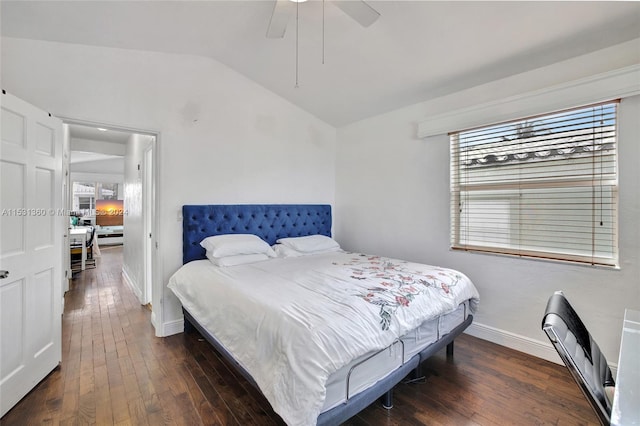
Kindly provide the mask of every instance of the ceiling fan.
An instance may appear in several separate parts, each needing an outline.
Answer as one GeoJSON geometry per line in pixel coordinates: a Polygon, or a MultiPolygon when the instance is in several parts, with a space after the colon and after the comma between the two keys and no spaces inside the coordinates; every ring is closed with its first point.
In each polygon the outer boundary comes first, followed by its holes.
{"type": "MultiPolygon", "coordinates": [[[[284,36],[289,18],[295,11],[296,3],[307,1],[305,0],[276,0],[268,29],[266,34],[267,38],[283,38],[284,36]]],[[[329,1],[338,7],[348,15],[363,26],[368,27],[377,20],[380,14],[363,0],[348,0],[344,1],[334,0],[329,1]]]]}

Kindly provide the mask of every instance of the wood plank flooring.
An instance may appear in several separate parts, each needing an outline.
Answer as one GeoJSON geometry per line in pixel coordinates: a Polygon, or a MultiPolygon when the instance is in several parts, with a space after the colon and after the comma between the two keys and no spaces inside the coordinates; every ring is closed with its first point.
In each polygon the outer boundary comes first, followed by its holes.
{"type": "MultiPolygon", "coordinates": [[[[118,247],[103,249],[96,268],[78,274],[65,297],[65,309],[63,319],[63,363],[0,420],[2,425],[230,425],[283,425],[282,421],[271,409],[267,401],[225,362],[196,331],[157,339],[150,323],[150,311],[140,304],[123,281],[121,271],[122,249],[118,247]]],[[[444,350],[423,364],[426,382],[418,384],[401,384],[395,390],[394,409],[386,411],[377,402],[349,421],[345,425],[597,425],[597,419],[564,367],[463,334],[457,341],[454,356],[448,359],[444,350]]]]}

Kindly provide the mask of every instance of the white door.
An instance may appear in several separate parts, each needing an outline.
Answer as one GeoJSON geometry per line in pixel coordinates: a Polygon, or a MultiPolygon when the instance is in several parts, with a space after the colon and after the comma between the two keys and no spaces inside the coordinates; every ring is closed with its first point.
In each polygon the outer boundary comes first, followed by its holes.
{"type": "Polygon", "coordinates": [[[0,176],[0,273],[4,278],[0,279],[0,417],[10,409],[61,362],[61,355],[62,263],[62,239],[65,217],[62,211],[62,123],[45,112],[11,95],[2,93],[0,97],[1,111],[0,176]]]}

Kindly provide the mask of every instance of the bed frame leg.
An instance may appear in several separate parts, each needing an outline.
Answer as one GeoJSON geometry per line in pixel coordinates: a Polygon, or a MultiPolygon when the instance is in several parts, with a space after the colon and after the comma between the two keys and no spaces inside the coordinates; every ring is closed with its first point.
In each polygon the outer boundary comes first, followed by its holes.
{"type": "Polygon", "coordinates": [[[190,321],[185,318],[183,322],[184,322],[183,331],[186,334],[195,330],[194,326],[192,325],[190,321]]]}
{"type": "Polygon", "coordinates": [[[393,408],[393,388],[386,393],[382,396],[382,405],[385,409],[389,410],[393,408]]]}
{"type": "Polygon", "coordinates": [[[422,365],[423,364],[419,363],[418,364],[414,370],[413,369],[414,375],[413,380],[419,379],[424,377],[423,373],[422,372],[422,365]]]}
{"type": "Polygon", "coordinates": [[[409,377],[412,377],[401,382],[404,384],[417,384],[426,383],[426,377],[423,373],[423,371],[421,361],[412,372],[409,377]]]}
{"type": "Polygon", "coordinates": [[[454,351],[454,343],[452,340],[446,347],[446,354],[448,358],[451,357],[453,357],[454,351]]]}

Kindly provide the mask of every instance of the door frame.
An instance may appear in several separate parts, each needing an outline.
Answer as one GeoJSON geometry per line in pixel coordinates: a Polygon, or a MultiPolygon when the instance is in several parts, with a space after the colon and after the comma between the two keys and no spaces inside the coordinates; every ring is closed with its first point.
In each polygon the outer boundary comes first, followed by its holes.
{"type": "Polygon", "coordinates": [[[153,174],[155,165],[153,159],[155,148],[155,136],[154,139],[144,151],[142,161],[142,195],[144,239],[144,266],[144,279],[142,291],[143,304],[151,303],[153,313],[153,267],[154,239],[155,232],[153,218],[153,212],[155,209],[154,202],[156,194],[153,174]]]}
{"type": "MultiPolygon", "coordinates": [[[[70,160],[69,156],[70,152],[70,145],[69,128],[67,123],[63,122],[62,125],[63,132],[62,147],[62,182],[63,198],[62,203],[64,211],[68,210],[70,193],[71,193],[70,184],[70,160]]],[[[69,227],[69,219],[63,225],[63,260],[62,305],[62,313],[64,313],[64,296],[69,289],[72,275],[70,264],[71,257],[69,247],[70,240],[69,227]]],[[[70,213],[66,211],[66,216],[70,213]]]]}
{"type": "MultiPolygon", "coordinates": [[[[116,124],[85,120],[62,116],[56,116],[66,124],[74,124],[86,126],[104,128],[110,130],[150,136],[154,138],[150,145],[152,166],[153,205],[152,224],[152,240],[151,244],[154,249],[151,255],[152,290],[152,294],[150,298],[144,295],[147,279],[147,270],[146,265],[143,265],[144,276],[143,285],[143,298],[147,300],[151,300],[152,305],[151,322],[155,329],[155,336],[162,336],[163,312],[163,285],[161,263],[159,259],[160,223],[161,223],[160,212],[160,193],[159,189],[160,169],[160,161],[159,146],[161,135],[159,131],[136,128],[116,124]]],[[[143,223],[147,218],[143,217],[143,223]]],[[[69,160],[68,155],[65,161],[69,160]]],[[[143,214],[147,213],[143,209],[143,214]]]]}

